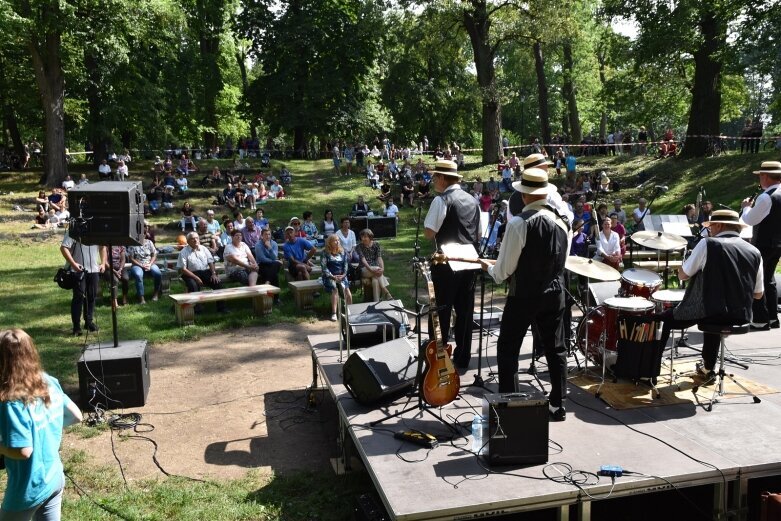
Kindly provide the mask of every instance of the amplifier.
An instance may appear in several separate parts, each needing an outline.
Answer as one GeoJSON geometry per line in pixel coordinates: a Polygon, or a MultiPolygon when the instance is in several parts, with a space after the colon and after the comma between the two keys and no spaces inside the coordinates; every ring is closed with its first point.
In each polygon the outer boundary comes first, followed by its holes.
{"type": "Polygon", "coordinates": [[[548,443],[549,423],[548,399],[537,390],[499,394],[485,394],[483,400],[483,417],[488,419],[488,461],[490,465],[520,464],[527,465],[547,463],[548,459],[548,443]]]}
{"type": "Polygon", "coordinates": [[[343,334],[350,335],[351,348],[358,347],[367,347],[376,345],[384,341],[398,337],[399,328],[403,323],[408,331],[410,327],[406,314],[395,308],[403,308],[403,303],[399,300],[366,303],[350,304],[348,308],[350,327],[344,322],[340,325],[343,329],[343,334]],[[385,321],[391,325],[371,325],[371,321],[385,321]],[[383,338],[383,328],[386,330],[383,338]]]}
{"type": "Polygon", "coordinates": [[[114,348],[113,343],[95,344],[88,346],[79,359],[78,367],[80,399],[83,409],[93,409],[95,405],[110,409],[118,409],[144,406],[147,397],[150,383],[150,376],[147,343],[146,340],[120,342],[118,346],[114,348]],[[98,391],[94,399],[89,398],[93,394],[92,387],[98,391]]]}

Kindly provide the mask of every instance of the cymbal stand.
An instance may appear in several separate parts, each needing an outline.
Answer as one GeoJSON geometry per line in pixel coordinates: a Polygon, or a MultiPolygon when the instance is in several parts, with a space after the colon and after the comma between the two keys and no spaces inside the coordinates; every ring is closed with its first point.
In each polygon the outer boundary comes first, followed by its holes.
{"type": "MultiPolygon", "coordinates": [[[[605,353],[604,342],[602,346],[601,352],[603,360],[602,366],[602,374],[600,375],[589,370],[588,359],[589,361],[589,334],[588,330],[589,316],[598,307],[594,306],[583,316],[580,327],[584,328],[585,345],[584,350],[584,366],[581,374],[585,376],[591,375],[597,378],[601,378],[600,387],[604,384],[605,378],[605,353]]],[[[590,277],[586,276],[586,290],[587,298],[590,298],[590,277]]],[[[605,333],[603,330],[601,337],[604,340],[605,333]]],[[[595,347],[599,349],[599,344],[595,347]]]]}
{"type": "MultiPolygon", "coordinates": [[[[569,330],[570,328],[570,338],[567,347],[568,351],[567,356],[572,356],[575,358],[577,371],[581,369],[580,362],[577,353],[577,345],[578,337],[577,332],[578,328],[573,329],[572,325],[571,310],[571,305],[569,305],[570,321],[569,330]]],[[[581,313],[581,320],[585,319],[587,315],[587,311],[579,301],[570,293],[569,288],[564,288],[566,302],[572,301],[581,313]]]]}

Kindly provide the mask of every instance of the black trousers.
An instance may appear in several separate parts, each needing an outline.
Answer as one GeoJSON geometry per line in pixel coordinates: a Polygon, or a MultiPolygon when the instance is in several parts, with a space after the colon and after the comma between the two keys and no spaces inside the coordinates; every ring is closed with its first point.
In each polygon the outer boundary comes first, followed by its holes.
{"type": "Polygon", "coordinates": [[[79,282],[74,286],[71,304],[71,314],[73,329],[75,330],[80,329],[80,319],[83,313],[85,325],[92,324],[94,317],[94,311],[97,294],[99,288],[100,274],[84,272],[83,276],[79,282]]]}
{"type": "Polygon", "coordinates": [[[265,282],[274,286],[279,287],[279,273],[281,266],[279,263],[274,263],[270,264],[259,264],[259,271],[261,280],[265,282]]]}
{"type": "Polygon", "coordinates": [[[781,257],[781,248],[776,248],[761,251],[763,266],[764,288],[764,294],[762,299],[754,300],[753,309],[753,322],[758,323],[778,322],[778,293],[775,278],[775,271],[781,257]]]}
{"type": "MultiPolygon", "coordinates": [[[[692,327],[701,322],[706,322],[710,319],[690,320],[675,320],[672,309],[668,309],[659,317],[663,322],[662,333],[660,339],[661,345],[660,352],[664,352],[664,348],[667,344],[672,329],[678,330],[692,327]]],[[[703,345],[702,352],[703,362],[706,369],[710,370],[714,369],[719,352],[720,346],[720,335],[713,333],[703,333],[703,345]]]]}
{"type": "Polygon", "coordinates": [[[523,339],[532,323],[536,322],[542,343],[551,381],[551,388],[549,396],[551,406],[560,407],[566,394],[566,350],[563,333],[564,295],[562,291],[553,291],[536,298],[508,296],[503,315],[497,345],[497,354],[499,381],[499,392],[514,392],[516,376],[519,364],[518,359],[523,339]]]}
{"type": "MultiPolygon", "coordinates": [[[[436,305],[445,307],[438,314],[443,341],[447,342],[450,337],[450,323],[452,311],[456,314],[453,358],[453,362],[457,367],[464,368],[468,366],[471,356],[471,347],[473,327],[474,297],[474,289],[475,271],[465,271],[453,272],[448,265],[438,265],[431,268],[431,275],[436,295],[436,305]]],[[[433,331],[433,324],[429,319],[429,332],[433,331]]]]}

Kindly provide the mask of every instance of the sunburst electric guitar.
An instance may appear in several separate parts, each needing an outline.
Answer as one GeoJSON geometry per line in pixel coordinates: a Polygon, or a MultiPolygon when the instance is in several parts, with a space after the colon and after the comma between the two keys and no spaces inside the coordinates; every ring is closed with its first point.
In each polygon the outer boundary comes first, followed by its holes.
{"type": "Polygon", "coordinates": [[[436,302],[434,287],[431,277],[428,262],[422,262],[419,267],[421,274],[426,279],[430,302],[430,314],[433,326],[432,334],[434,338],[428,345],[425,352],[426,365],[425,374],[423,378],[422,391],[425,402],[433,406],[441,406],[449,404],[457,397],[460,385],[460,379],[451,359],[452,348],[450,344],[445,345],[442,338],[438,314],[436,302]]]}

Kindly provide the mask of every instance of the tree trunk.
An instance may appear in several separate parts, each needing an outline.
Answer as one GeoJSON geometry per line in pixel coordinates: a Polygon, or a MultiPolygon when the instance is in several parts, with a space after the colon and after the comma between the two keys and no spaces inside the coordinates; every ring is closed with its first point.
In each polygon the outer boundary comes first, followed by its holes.
{"type": "Polygon", "coordinates": [[[691,106],[688,122],[686,142],[680,157],[689,158],[706,156],[708,139],[700,136],[710,136],[719,134],[721,99],[720,84],[721,80],[722,64],[719,54],[726,45],[726,27],[724,23],[720,22],[712,11],[707,11],[702,13],[699,23],[700,30],[703,41],[701,46],[694,54],[695,67],[691,106]]]}
{"type": "Polygon", "coordinates": [[[573,81],[573,71],[574,67],[572,53],[572,44],[568,42],[563,45],[564,68],[563,69],[564,75],[563,90],[563,94],[567,102],[568,108],[569,121],[571,130],[571,138],[573,143],[580,143],[582,139],[582,132],[580,122],[575,89],[573,81]]]}
{"type": "Polygon", "coordinates": [[[14,109],[10,103],[6,102],[3,109],[5,126],[8,131],[16,155],[21,158],[24,154],[24,145],[19,130],[16,115],[14,109]]]}
{"type": "Polygon", "coordinates": [[[489,35],[491,22],[488,15],[487,6],[485,0],[471,1],[471,10],[463,10],[463,24],[470,38],[482,101],[482,164],[496,163],[501,153],[501,107],[497,90],[494,64],[495,50],[490,44],[489,35]]]}
{"type": "Polygon", "coordinates": [[[305,131],[303,126],[297,125],[294,129],[294,142],[293,146],[295,152],[301,149],[306,147],[305,131]]]}
{"type": "Polygon", "coordinates": [[[103,117],[104,105],[101,96],[100,87],[103,83],[100,78],[100,70],[98,64],[98,58],[93,55],[89,50],[84,55],[85,70],[87,78],[86,92],[89,111],[88,120],[88,134],[93,149],[92,160],[94,164],[98,164],[108,156],[108,149],[111,144],[111,137],[107,130],[104,117],[103,117]]]}
{"type": "Polygon", "coordinates": [[[599,65],[599,77],[602,90],[601,102],[602,104],[600,117],[599,138],[605,140],[607,127],[607,114],[605,98],[606,76],[605,72],[606,68],[606,62],[604,50],[600,50],[597,54],[597,57],[599,65]]]}
{"type": "MultiPolygon", "coordinates": [[[[43,145],[44,171],[41,180],[49,187],[59,187],[68,174],[65,156],[64,99],[64,76],[60,51],[61,47],[61,34],[52,28],[44,37],[41,46],[32,38],[28,41],[34,72],[41,97],[45,123],[45,139],[43,145]]],[[[47,10],[43,15],[44,20],[56,22],[59,17],[59,7],[57,3],[51,3],[41,8],[47,10]]],[[[50,27],[56,27],[56,23],[52,23],[50,27]]]]}
{"type": "Polygon", "coordinates": [[[541,137],[541,141],[546,144],[551,142],[550,117],[549,119],[547,83],[544,66],[544,61],[542,53],[541,44],[538,40],[533,45],[533,49],[535,61],[535,67],[537,79],[539,113],[541,137]]]}

